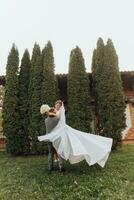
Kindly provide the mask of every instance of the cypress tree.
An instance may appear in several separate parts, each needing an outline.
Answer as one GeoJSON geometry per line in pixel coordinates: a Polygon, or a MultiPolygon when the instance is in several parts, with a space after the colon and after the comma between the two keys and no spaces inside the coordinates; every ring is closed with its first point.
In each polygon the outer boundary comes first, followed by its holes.
{"type": "Polygon", "coordinates": [[[30,77],[30,67],[31,65],[30,60],[30,56],[28,50],[26,49],[23,55],[23,57],[21,61],[20,71],[19,78],[19,113],[20,129],[20,133],[22,149],[22,152],[26,154],[30,151],[29,140],[28,129],[29,117],[28,113],[29,109],[28,100],[28,92],[30,77]]]}
{"type": "Polygon", "coordinates": [[[58,90],[57,92],[58,85],[57,87],[57,82],[55,74],[55,67],[54,63],[53,48],[51,43],[50,40],[44,48],[42,52],[42,56],[43,70],[43,74],[42,91],[42,101],[43,105],[45,103],[51,105],[49,106],[53,106],[55,101],[56,100],[58,96],[58,90]]]}
{"type": "Polygon", "coordinates": [[[39,135],[40,135],[42,123],[42,117],[40,113],[41,100],[42,86],[42,68],[41,55],[39,56],[37,56],[37,58],[34,73],[33,85],[34,91],[32,97],[32,101],[31,112],[32,110],[31,119],[31,128],[30,132],[33,140],[32,151],[34,153],[41,153],[41,143],[38,142],[37,137],[39,135]]]}
{"type": "Polygon", "coordinates": [[[41,55],[39,54],[41,54],[39,45],[36,43],[35,42],[32,54],[31,63],[30,74],[30,78],[28,91],[28,95],[29,109],[29,117],[31,116],[31,112],[30,110],[32,103],[32,97],[34,90],[34,86],[33,88],[34,82],[34,71],[36,63],[37,57],[41,55]]]}
{"type": "Polygon", "coordinates": [[[95,100],[95,110],[96,120],[95,124],[96,124],[95,130],[96,128],[96,134],[99,131],[101,131],[100,115],[99,112],[100,109],[99,108],[100,99],[99,94],[102,92],[103,88],[104,72],[103,74],[104,68],[104,50],[105,46],[102,38],[99,38],[97,42],[97,49],[94,49],[92,60],[92,73],[93,87],[92,92],[93,90],[93,96],[95,100]]]}
{"type": "Polygon", "coordinates": [[[122,131],[125,127],[125,100],[123,92],[122,83],[118,65],[118,57],[112,41],[111,39],[108,39],[107,43],[105,47],[104,60],[104,64],[105,68],[107,71],[107,75],[108,79],[107,81],[109,88],[109,92],[107,100],[108,100],[107,110],[106,114],[109,115],[109,120],[106,122],[105,123],[106,126],[103,131],[103,134],[107,136],[108,135],[112,136],[114,141],[113,144],[113,148],[115,148],[120,145],[121,145],[122,135],[122,131]],[[109,135],[108,130],[110,130],[110,134],[109,135]]]}
{"type": "MultiPolygon", "coordinates": [[[[42,51],[42,65],[43,69],[42,74],[43,77],[42,77],[41,100],[42,104],[48,104],[50,106],[54,106],[55,100],[58,99],[59,99],[58,80],[56,79],[55,72],[54,58],[53,53],[53,48],[51,42],[49,41],[42,51]]],[[[46,132],[44,120],[44,116],[42,116],[41,122],[41,126],[40,135],[44,134],[46,132]]],[[[45,144],[41,143],[40,145],[42,145],[41,147],[42,151],[47,151],[46,142],[45,144]]]]}
{"type": "Polygon", "coordinates": [[[70,55],[69,70],[67,79],[68,79],[67,85],[68,105],[68,112],[67,117],[69,125],[70,125],[74,128],[78,129],[82,131],[90,131],[91,110],[89,107],[90,103],[89,90],[89,80],[88,75],[86,72],[83,55],[82,54],[81,49],[77,46],[76,48],[72,50],[70,55]]]}
{"type": "Polygon", "coordinates": [[[39,45],[35,43],[33,50],[31,62],[30,78],[29,89],[28,94],[29,92],[29,128],[28,126],[29,134],[32,139],[32,143],[31,152],[32,154],[41,153],[42,149],[41,150],[42,144],[38,142],[37,136],[40,135],[40,131],[42,124],[42,120],[40,112],[41,101],[42,85],[42,60],[41,53],[39,45]]]}
{"type": "Polygon", "coordinates": [[[97,106],[95,101],[96,97],[96,94],[95,87],[96,89],[95,84],[95,80],[96,66],[96,61],[97,51],[98,50],[94,49],[92,58],[92,62],[91,69],[92,73],[91,75],[92,79],[90,80],[92,80],[91,85],[91,92],[92,98],[93,98],[95,103],[94,104],[92,107],[92,116],[93,114],[92,119],[93,117],[92,125],[94,134],[97,134],[98,130],[97,125],[98,124],[97,121],[97,116],[96,118],[97,114],[97,111],[96,106],[97,106]]]}
{"type": "Polygon", "coordinates": [[[125,127],[125,113],[124,115],[125,107],[124,98],[123,93],[121,79],[119,71],[118,62],[118,57],[115,50],[114,46],[111,40],[110,39],[108,40],[106,45],[104,46],[101,39],[99,39],[97,44],[96,57],[96,63],[94,77],[95,83],[96,105],[97,111],[97,115],[100,132],[101,135],[109,137],[112,137],[114,141],[113,144],[113,148],[115,148],[119,145],[121,144],[121,133],[122,131],[125,127]]]}
{"type": "Polygon", "coordinates": [[[18,74],[19,56],[18,51],[14,44],[13,45],[9,54],[6,67],[6,79],[5,92],[3,106],[3,112],[2,110],[3,118],[3,131],[6,138],[7,143],[6,144],[7,152],[8,152],[15,155],[20,153],[20,138],[18,133],[19,131],[19,124],[18,105],[18,74]]]}
{"type": "Polygon", "coordinates": [[[94,49],[92,59],[91,72],[92,70],[92,96],[95,96],[95,77],[96,63],[96,59],[97,51],[98,50],[94,49]]]}

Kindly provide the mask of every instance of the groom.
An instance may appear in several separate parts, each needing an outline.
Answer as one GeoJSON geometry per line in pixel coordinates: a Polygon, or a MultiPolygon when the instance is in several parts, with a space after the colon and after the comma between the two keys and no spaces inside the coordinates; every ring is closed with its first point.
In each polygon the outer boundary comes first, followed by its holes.
{"type": "MultiPolygon", "coordinates": [[[[47,118],[45,119],[46,133],[47,134],[49,134],[56,125],[58,124],[59,120],[59,116],[51,116],[51,118],[48,114],[50,113],[45,113],[47,114],[47,118]]],[[[56,153],[56,151],[53,146],[51,142],[48,142],[48,169],[50,173],[53,169],[54,153],[56,153]]],[[[61,172],[65,171],[64,166],[63,160],[59,155],[59,161],[58,163],[60,172],[61,172]]],[[[62,102],[61,100],[57,100],[55,103],[55,108],[58,112],[59,111],[61,106],[62,106],[62,102]]]]}

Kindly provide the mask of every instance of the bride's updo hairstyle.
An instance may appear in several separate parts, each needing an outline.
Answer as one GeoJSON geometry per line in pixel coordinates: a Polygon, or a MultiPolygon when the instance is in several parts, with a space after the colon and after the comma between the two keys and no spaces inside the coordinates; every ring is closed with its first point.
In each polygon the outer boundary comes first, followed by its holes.
{"type": "Polygon", "coordinates": [[[62,105],[62,101],[60,100],[58,100],[55,102],[55,106],[56,104],[60,104],[61,107],[62,105]]]}

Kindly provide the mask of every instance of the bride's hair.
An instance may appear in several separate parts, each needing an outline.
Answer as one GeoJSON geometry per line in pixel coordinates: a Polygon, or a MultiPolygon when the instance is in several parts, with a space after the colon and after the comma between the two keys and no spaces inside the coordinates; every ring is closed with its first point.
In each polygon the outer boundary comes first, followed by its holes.
{"type": "Polygon", "coordinates": [[[54,103],[56,104],[60,104],[62,107],[62,101],[60,100],[58,100],[54,103]]]}

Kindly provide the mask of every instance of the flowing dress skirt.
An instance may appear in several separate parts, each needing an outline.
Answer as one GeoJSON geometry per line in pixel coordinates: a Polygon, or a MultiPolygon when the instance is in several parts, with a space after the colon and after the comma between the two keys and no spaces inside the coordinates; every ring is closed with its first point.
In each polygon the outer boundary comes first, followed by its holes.
{"type": "Polygon", "coordinates": [[[105,164],[111,151],[112,143],[112,138],[105,137],[88,133],[83,132],[72,128],[62,121],[64,123],[59,123],[52,131],[52,132],[46,135],[38,136],[38,140],[41,141],[48,141],[52,142],[53,145],[57,152],[63,159],[68,160],[72,164],[77,163],[85,159],[89,166],[94,164],[97,163],[103,168],[105,164]]]}

